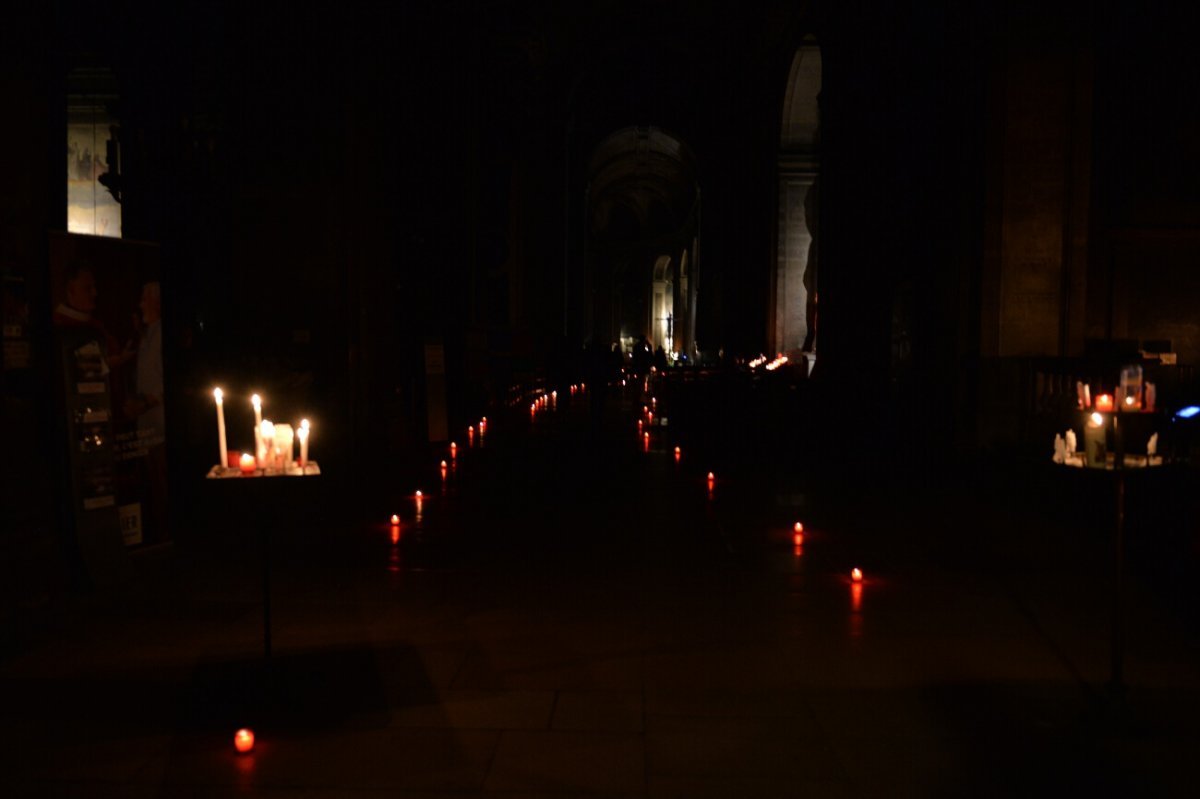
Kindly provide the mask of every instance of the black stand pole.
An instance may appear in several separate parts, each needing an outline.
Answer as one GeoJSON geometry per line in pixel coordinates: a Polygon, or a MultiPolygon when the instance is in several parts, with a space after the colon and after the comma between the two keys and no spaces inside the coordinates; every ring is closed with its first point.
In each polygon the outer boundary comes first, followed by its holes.
{"type": "Polygon", "coordinates": [[[270,585],[271,581],[270,520],[265,520],[259,527],[260,542],[262,558],[263,625],[264,658],[269,661],[272,653],[270,585]]]}
{"type": "Polygon", "coordinates": [[[1125,476],[1122,469],[1116,468],[1116,525],[1113,538],[1113,588],[1111,614],[1110,669],[1109,691],[1113,698],[1123,697],[1125,689],[1123,675],[1124,641],[1123,596],[1123,560],[1125,516],[1125,476]]]}

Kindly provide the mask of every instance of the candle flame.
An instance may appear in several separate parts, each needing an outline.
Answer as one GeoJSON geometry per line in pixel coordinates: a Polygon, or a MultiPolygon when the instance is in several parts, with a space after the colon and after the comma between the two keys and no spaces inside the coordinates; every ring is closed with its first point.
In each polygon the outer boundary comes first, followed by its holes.
{"type": "Polygon", "coordinates": [[[857,583],[861,583],[863,579],[863,573],[860,568],[856,567],[851,570],[851,581],[857,583]]]}
{"type": "Polygon", "coordinates": [[[261,410],[261,396],[257,394],[253,394],[251,398],[252,404],[255,410],[261,410]]]}
{"type": "Polygon", "coordinates": [[[794,523],[794,533],[803,533],[804,527],[802,523],[798,521],[794,523]]]}
{"type": "Polygon", "coordinates": [[[300,428],[306,430],[310,428],[309,420],[303,418],[300,423],[300,428]]]}
{"type": "Polygon", "coordinates": [[[243,753],[249,753],[254,747],[255,740],[253,731],[247,728],[243,728],[236,731],[234,740],[236,752],[243,753]]]}
{"type": "Polygon", "coordinates": [[[213,395],[217,403],[221,403],[223,400],[223,392],[221,388],[214,388],[213,395]]]}
{"type": "Polygon", "coordinates": [[[397,514],[393,514],[390,518],[390,521],[393,526],[398,526],[400,522],[400,518],[397,514]]]}

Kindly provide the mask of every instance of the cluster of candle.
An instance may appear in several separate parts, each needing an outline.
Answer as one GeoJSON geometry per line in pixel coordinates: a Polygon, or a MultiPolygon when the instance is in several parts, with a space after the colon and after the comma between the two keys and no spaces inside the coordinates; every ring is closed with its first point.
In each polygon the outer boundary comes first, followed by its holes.
{"type": "Polygon", "coordinates": [[[1078,407],[1083,410],[1090,409],[1100,413],[1154,411],[1156,403],[1156,385],[1150,382],[1142,383],[1139,375],[1132,379],[1123,379],[1122,384],[1117,386],[1113,394],[1105,393],[1097,394],[1093,401],[1089,384],[1077,383],[1078,407]]]}
{"type": "MultiPolygon", "coordinates": [[[[531,418],[535,417],[538,411],[548,409],[553,410],[557,408],[557,402],[558,392],[555,389],[547,394],[537,394],[530,406],[531,418]]],[[[575,394],[575,386],[571,386],[571,393],[575,394]]]]}
{"type": "Polygon", "coordinates": [[[302,471],[307,466],[311,425],[307,419],[302,419],[294,430],[290,424],[276,423],[262,417],[262,400],[259,394],[252,394],[251,401],[255,418],[254,432],[255,444],[254,454],[243,452],[231,459],[228,451],[224,410],[224,391],[216,387],[213,392],[217,413],[219,453],[221,469],[236,468],[248,476],[260,469],[287,469],[295,462],[302,471]],[[294,444],[299,441],[299,459],[295,458],[294,444]]]}

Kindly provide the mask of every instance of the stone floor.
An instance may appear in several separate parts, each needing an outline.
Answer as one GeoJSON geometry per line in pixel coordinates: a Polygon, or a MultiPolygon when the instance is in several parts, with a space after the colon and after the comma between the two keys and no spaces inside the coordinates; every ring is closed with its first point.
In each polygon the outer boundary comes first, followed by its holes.
{"type": "Polygon", "coordinates": [[[263,658],[261,561],[245,530],[213,523],[165,551],[140,555],[133,584],[70,599],[28,629],[0,661],[0,742],[8,796],[561,797],[582,795],[657,797],[1195,795],[1192,763],[1200,747],[1200,654],[1194,624],[1134,573],[1127,584],[1126,699],[1110,699],[1107,545],[1021,513],[1019,502],[987,504],[961,491],[918,504],[886,498],[865,478],[853,492],[810,462],[748,455],[740,422],[682,412],[689,390],[663,388],[658,415],[729,427],[723,438],[680,424],[654,428],[648,446],[634,429],[643,399],[629,388],[590,420],[585,398],[564,392],[553,408],[496,412],[483,447],[463,445],[444,484],[431,468],[418,519],[412,484],[382,490],[367,525],[316,497],[272,537],[272,658],[263,658]],[[234,753],[233,731],[252,726],[259,742],[251,755],[234,753]],[[792,523],[808,525],[801,553],[791,545],[792,523]],[[397,541],[386,519],[393,511],[403,517],[397,541]],[[860,590],[847,576],[855,565],[867,573],[860,590]]]}

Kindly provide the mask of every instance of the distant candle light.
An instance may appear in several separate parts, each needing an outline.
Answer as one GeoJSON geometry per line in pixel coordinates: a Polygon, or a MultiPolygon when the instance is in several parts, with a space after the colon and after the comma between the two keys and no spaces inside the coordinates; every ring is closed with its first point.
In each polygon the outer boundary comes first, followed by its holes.
{"type": "Polygon", "coordinates": [[[252,475],[256,469],[256,461],[255,457],[247,453],[242,453],[240,456],[239,467],[243,475],[252,475]]]}
{"type": "Polygon", "coordinates": [[[243,728],[236,731],[234,741],[236,751],[243,754],[248,753],[253,750],[255,743],[255,737],[253,731],[247,728],[243,728]]]}
{"type": "Polygon", "coordinates": [[[392,526],[398,526],[400,523],[400,518],[397,514],[393,514],[390,518],[390,522],[392,526]]]}
{"type": "Polygon", "coordinates": [[[451,442],[449,446],[449,450],[450,454],[452,460],[456,458],[456,454],[457,446],[455,442],[451,442]]]}
{"type": "Polygon", "coordinates": [[[1112,395],[1108,394],[1098,394],[1095,399],[1095,410],[1101,412],[1111,412],[1114,408],[1112,395]]]}
{"type": "Polygon", "coordinates": [[[857,583],[861,583],[863,579],[863,573],[860,568],[856,567],[851,570],[851,581],[857,583]]]}
{"type": "Polygon", "coordinates": [[[795,522],[793,529],[793,541],[796,546],[802,545],[804,540],[803,525],[801,522],[795,522]]]}

